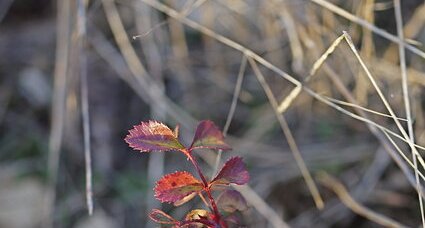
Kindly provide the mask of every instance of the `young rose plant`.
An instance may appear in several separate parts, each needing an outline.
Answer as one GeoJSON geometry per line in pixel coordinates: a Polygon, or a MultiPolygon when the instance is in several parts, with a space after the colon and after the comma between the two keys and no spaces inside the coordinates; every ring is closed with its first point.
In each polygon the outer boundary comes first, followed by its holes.
{"type": "Polygon", "coordinates": [[[184,219],[180,220],[174,218],[162,211],[154,208],[149,215],[152,220],[160,224],[175,227],[203,227],[226,228],[233,224],[238,224],[238,217],[234,215],[236,211],[242,211],[247,208],[247,204],[244,198],[238,191],[226,188],[231,184],[241,185],[246,184],[249,180],[249,174],[241,157],[232,157],[227,161],[215,177],[207,179],[203,173],[196,159],[193,154],[194,150],[200,149],[221,150],[225,151],[232,149],[224,141],[224,137],[219,129],[212,121],[204,120],[198,124],[193,141],[189,147],[185,147],[178,139],[178,126],[173,131],[162,123],[155,121],[143,122],[131,129],[125,139],[129,146],[136,150],[143,152],[178,151],[184,154],[194,167],[200,179],[198,179],[190,173],[186,171],[179,171],[163,176],[156,184],[154,190],[156,198],[164,203],[172,203],[176,206],[182,205],[198,195],[210,210],[200,209],[196,209],[187,213],[184,219]],[[222,191],[220,195],[215,199],[212,193],[213,189],[222,191]]]}

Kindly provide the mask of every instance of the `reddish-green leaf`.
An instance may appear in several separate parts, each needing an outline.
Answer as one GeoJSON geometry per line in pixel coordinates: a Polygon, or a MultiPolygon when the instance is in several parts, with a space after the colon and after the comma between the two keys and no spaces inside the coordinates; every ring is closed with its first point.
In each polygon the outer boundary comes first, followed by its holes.
{"type": "Polygon", "coordinates": [[[166,202],[173,203],[181,200],[187,196],[195,192],[203,191],[203,184],[189,173],[184,171],[179,171],[181,172],[177,172],[163,176],[156,184],[154,189],[155,193],[155,197],[162,202],[166,202]]]}
{"type": "Polygon", "coordinates": [[[192,143],[191,148],[194,149],[204,148],[213,149],[229,150],[232,148],[224,142],[224,138],[222,133],[219,129],[212,121],[208,120],[204,120],[199,123],[192,143]]]}
{"type": "Polygon", "coordinates": [[[158,209],[154,209],[150,212],[149,216],[151,219],[157,223],[162,224],[175,224],[173,225],[179,224],[179,221],[176,220],[166,213],[158,209]]]}
{"type": "Polygon", "coordinates": [[[241,185],[246,184],[249,180],[249,174],[246,168],[246,166],[243,162],[241,157],[233,157],[226,162],[220,171],[217,175],[211,182],[213,184],[220,184],[227,185],[232,183],[235,184],[241,185]]]}
{"type": "Polygon", "coordinates": [[[159,122],[155,121],[149,121],[147,122],[143,122],[139,125],[134,126],[134,128],[130,130],[128,135],[126,136],[125,140],[129,145],[131,147],[142,152],[158,151],[162,151],[175,150],[183,149],[185,147],[178,141],[177,137],[173,131],[165,125],[159,122]]]}
{"type": "Polygon", "coordinates": [[[218,197],[217,204],[220,209],[227,212],[232,213],[237,210],[242,211],[246,210],[248,208],[247,203],[245,199],[238,191],[229,189],[225,191],[218,197]]]}

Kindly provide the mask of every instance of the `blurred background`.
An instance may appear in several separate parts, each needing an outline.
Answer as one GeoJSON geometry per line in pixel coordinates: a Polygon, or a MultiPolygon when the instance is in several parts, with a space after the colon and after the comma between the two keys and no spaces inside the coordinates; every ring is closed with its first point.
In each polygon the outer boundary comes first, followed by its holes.
{"type": "MultiPolygon", "coordinates": [[[[374,213],[389,221],[414,228],[422,224],[414,171],[402,155],[411,160],[410,149],[372,84],[344,39],[312,76],[310,70],[327,48],[346,30],[402,126],[407,130],[405,104],[403,95],[397,31],[397,23],[403,29],[408,47],[406,51],[407,80],[415,144],[425,146],[425,91],[424,42],[425,4],[420,0],[403,0],[400,7],[397,0],[272,0],[266,1],[244,0],[77,0],[0,0],[0,227],[156,227],[146,216],[152,208],[161,208],[177,218],[183,217],[185,212],[198,206],[199,199],[178,208],[154,200],[152,189],[156,180],[166,173],[184,169],[193,171],[189,163],[179,153],[159,153],[143,154],[130,149],[123,140],[129,129],[142,121],[154,119],[164,122],[172,128],[180,123],[180,138],[189,144],[198,120],[210,119],[227,132],[226,141],[233,147],[233,151],[223,153],[222,161],[233,155],[242,156],[248,165],[252,180],[243,191],[251,207],[243,214],[243,224],[249,227],[278,227],[286,224],[292,227],[379,227],[384,225],[370,215],[374,213]],[[300,170],[300,164],[306,165],[325,203],[324,209],[318,210],[300,170]],[[87,158],[91,158],[91,170],[94,211],[89,217],[86,201],[87,158]],[[293,141],[289,143],[276,116],[276,112],[287,121],[293,141]],[[338,107],[365,118],[367,122],[341,112],[338,107]],[[310,92],[295,86],[293,82],[302,83],[310,92]],[[303,161],[293,158],[298,151],[303,161]],[[352,197],[353,202],[346,203],[343,198],[352,197]],[[401,13],[401,18],[396,19],[396,11],[401,13]],[[331,180],[324,172],[336,178],[331,180]]],[[[212,175],[216,152],[200,152],[203,168],[208,175],[212,175]]]]}

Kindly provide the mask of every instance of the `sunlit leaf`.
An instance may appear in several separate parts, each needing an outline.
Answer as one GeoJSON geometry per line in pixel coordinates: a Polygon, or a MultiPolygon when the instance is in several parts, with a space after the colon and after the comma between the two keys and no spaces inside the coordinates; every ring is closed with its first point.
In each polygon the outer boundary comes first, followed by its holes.
{"type": "Polygon", "coordinates": [[[211,215],[207,210],[201,209],[196,209],[191,211],[186,215],[185,220],[181,223],[182,227],[189,228],[197,228],[210,227],[214,227],[211,215]]]}
{"type": "Polygon", "coordinates": [[[224,138],[222,133],[219,129],[212,121],[208,120],[205,120],[200,122],[196,130],[196,131],[191,147],[193,149],[205,148],[212,149],[230,150],[232,148],[224,142],[224,138]]]}
{"type": "Polygon", "coordinates": [[[129,130],[129,134],[126,136],[125,141],[134,149],[143,152],[177,150],[185,148],[179,141],[177,137],[173,131],[165,125],[159,122],[155,121],[149,121],[147,122],[143,122],[140,124],[133,127],[133,129],[129,130]]]}
{"type": "Polygon", "coordinates": [[[162,211],[158,209],[154,209],[150,212],[149,216],[151,219],[157,223],[164,224],[177,224],[180,223],[169,215],[162,211]]]}
{"type": "Polygon", "coordinates": [[[173,203],[181,200],[187,196],[195,192],[203,191],[203,184],[189,173],[184,171],[179,171],[181,172],[177,172],[163,176],[156,184],[154,189],[155,193],[155,197],[162,202],[166,202],[173,203]]]}
{"type": "Polygon", "coordinates": [[[213,184],[220,184],[227,185],[232,183],[235,184],[241,185],[246,184],[249,180],[249,174],[246,168],[246,166],[243,162],[241,157],[233,157],[226,162],[220,171],[217,175],[211,182],[213,184]]]}
{"type": "Polygon", "coordinates": [[[239,211],[243,211],[247,209],[248,208],[247,203],[245,199],[238,191],[229,189],[221,193],[217,200],[217,204],[220,209],[227,212],[232,213],[237,210],[239,211]]]}
{"type": "Polygon", "coordinates": [[[191,220],[202,219],[209,218],[210,214],[209,212],[203,209],[196,209],[194,210],[193,210],[188,213],[187,214],[185,220],[191,220]]]}

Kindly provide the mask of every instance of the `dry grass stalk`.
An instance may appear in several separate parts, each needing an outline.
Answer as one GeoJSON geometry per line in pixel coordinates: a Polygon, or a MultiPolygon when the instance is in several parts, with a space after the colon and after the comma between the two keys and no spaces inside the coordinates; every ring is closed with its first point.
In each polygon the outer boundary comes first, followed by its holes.
{"type": "Polygon", "coordinates": [[[54,78],[53,95],[51,115],[51,125],[49,137],[48,171],[49,177],[49,187],[46,193],[46,209],[45,209],[43,225],[45,227],[53,227],[53,214],[55,205],[56,187],[59,164],[60,151],[62,143],[62,136],[64,131],[65,105],[67,82],[67,78],[69,57],[70,35],[70,18],[71,10],[70,1],[60,1],[57,5],[57,20],[58,20],[56,29],[58,35],[56,41],[57,46],[56,48],[55,61],[54,78]]]}
{"type": "Polygon", "coordinates": [[[400,40],[397,36],[395,36],[380,28],[379,28],[363,19],[359,18],[345,10],[325,0],[310,0],[313,2],[343,17],[364,27],[385,38],[393,42],[402,44],[405,48],[416,54],[422,58],[425,58],[425,52],[422,51],[415,47],[411,45],[406,43],[404,40],[400,40]]]}
{"type": "MultiPolygon", "coordinates": [[[[407,81],[407,72],[405,50],[403,46],[399,43],[399,53],[401,70],[402,86],[407,122],[409,138],[412,143],[416,142],[415,141],[412,118],[410,103],[409,92],[407,81]]],[[[418,197],[420,208],[422,223],[423,227],[425,227],[425,215],[424,210],[423,201],[421,196],[423,195],[422,190],[420,186],[420,181],[418,176],[419,170],[418,172],[417,159],[415,153],[411,151],[414,168],[415,177],[416,185],[416,189],[418,193],[418,197]]],[[[396,16],[397,33],[400,40],[404,40],[403,25],[401,11],[401,7],[400,0],[394,0],[395,18],[396,16]]]]}
{"type": "Polygon", "coordinates": [[[248,60],[250,64],[253,69],[256,76],[268,98],[269,102],[271,105],[275,113],[277,119],[283,132],[288,143],[292,153],[306,183],[311,194],[318,209],[322,209],[324,206],[323,200],[321,197],[317,187],[313,180],[313,179],[303,159],[293,136],[287,122],[282,114],[278,110],[278,104],[276,99],[256,63],[253,59],[249,58],[248,60]]]}
{"type": "Polygon", "coordinates": [[[334,178],[329,175],[325,173],[321,173],[318,177],[319,181],[325,186],[334,191],[342,202],[355,213],[364,217],[385,227],[406,227],[396,221],[381,214],[379,214],[364,206],[359,203],[353,198],[351,196],[343,184],[342,184],[334,178]]]}
{"type": "Polygon", "coordinates": [[[79,0],[76,7],[77,12],[76,35],[78,50],[79,65],[81,99],[81,111],[83,127],[84,151],[86,178],[86,203],[89,215],[93,214],[93,201],[92,178],[92,171],[90,131],[90,122],[89,113],[88,96],[87,73],[87,59],[85,51],[86,49],[86,10],[88,1],[84,0],[79,0]]]}
{"type": "MultiPolygon", "coordinates": [[[[225,124],[223,128],[223,136],[227,137],[227,133],[234,115],[236,109],[238,98],[240,94],[242,86],[242,83],[244,78],[247,61],[247,59],[245,55],[243,55],[236,83],[232,99],[231,106],[228,113],[225,124]]],[[[214,171],[213,173],[217,173],[219,166],[221,158],[222,152],[224,151],[220,150],[219,150],[217,155],[215,164],[214,171]]]]}

